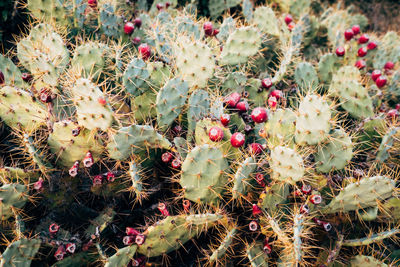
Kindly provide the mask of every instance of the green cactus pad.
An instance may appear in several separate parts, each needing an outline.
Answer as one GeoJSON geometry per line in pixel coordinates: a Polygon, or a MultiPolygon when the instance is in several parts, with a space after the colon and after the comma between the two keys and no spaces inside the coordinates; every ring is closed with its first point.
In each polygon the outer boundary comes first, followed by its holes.
{"type": "Polygon", "coordinates": [[[210,0],[208,6],[210,13],[211,17],[216,18],[220,15],[226,10],[240,4],[241,2],[241,0],[210,0]]]}
{"type": "Polygon", "coordinates": [[[267,34],[275,37],[279,37],[280,34],[279,23],[276,17],[274,12],[270,7],[262,6],[256,8],[253,14],[253,23],[257,25],[258,29],[267,34]]]}
{"type": "Polygon", "coordinates": [[[249,57],[254,56],[259,50],[261,43],[261,37],[257,31],[257,30],[251,27],[242,27],[237,29],[231,34],[230,34],[224,47],[222,51],[220,61],[219,63],[223,65],[234,65],[242,63],[246,63],[249,57]]]}
{"type": "Polygon", "coordinates": [[[373,207],[377,206],[379,200],[384,200],[392,196],[394,192],[395,186],[395,182],[389,178],[382,176],[373,176],[375,177],[363,178],[358,182],[347,185],[338,195],[334,197],[331,201],[323,210],[324,213],[346,212],[355,210],[363,208],[373,207]]]}
{"type": "Polygon", "coordinates": [[[393,31],[388,31],[385,35],[380,41],[379,48],[379,52],[375,52],[371,61],[373,63],[373,67],[376,69],[382,69],[386,63],[386,62],[390,61],[394,63],[396,63],[400,61],[400,47],[399,45],[400,41],[400,37],[397,33],[393,31]]]}
{"type": "Polygon", "coordinates": [[[296,120],[296,126],[295,137],[296,143],[301,144],[315,145],[325,140],[330,130],[331,124],[330,125],[331,116],[331,112],[329,104],[321,97],[317,95],[307,95],[300,103],[298,110],[298,114],[296,120]]]}
{"type": "Polygon", "coordinates": [[[353,267],[388,267],[388,265],[383,262],[382,262],[371,256],[357,255],[350,261],[350,266],[353,267]]]}
{"type": "Polygon", "coordinates": [[[45,124],[48,116],[49,116],[47,109],[43,106],[36,100],[33,99],[31,95],[27,92],[14,87],[9,86],[5,86],[0,89],[0,117],[5,123],[11,127],[20,128],[24,130],[29,132],[34,130],[45,124]]]}
{"type": "Polygon", "coordinates": [[[198,41],[193,43],[187,42],[183,42],[176,52],[176,63],[178,74],[182,79],[186,81],[190,87],[198,87],[203,88],[207,85],[208,79],[210,79],[213,75],[215,67],[215,60],[212,54],[211,50],[207,45],[198,41]]]}
{"type": "Polygon", "coordinates": [[[29,35],[17,43],[17,55],[20,62],[23,66],[31,72],[33,76],[40,77],[46,83],[53,86],[57,86],[59,76],[64,70],[69,62],[69,53],[61,36],[56,32],[52,26],[45,24],[39,24],[32,28],[29,35]]]}
{"type": "Polygon", "coordinates": [[[71,90],[73,101],[76,107],[77,113],[77,119],[79,124],[91,130],[96,129],[100,129],[104,131],[108,129],[111,125],[114,119],[113,112],[111,108],[107,102],[107,98],[99,88],[88,79],[80,78],[75,83],[71,90]]]}
{"type": "Polygon", "coordinates": [[[50,170],[54,168],[51,164],[46,158],[46,156],[43,152],[38,149],[35,143],[33,138],[27,134],[23,134],[23,138],[24,144],[26,151],[29,155],[30,159],[36,164],[43,173],[50,170]]]}
{"type": "Polygon", "coordinates": [[[81,73],[83,77],[92,77],[94,81],[98,79],[103,70],[108,64],[108,55],[111,49],[104,44],[97,42],[87,42],[75,48],[73,57],[71,60],[71,65],[73,69],[75,69],[81,73]]]}
{"type": "Polygon", "coordinates": [[[302,157],[294,150],[290,148],[282,146],[278,146],[271,150],[270,168],[272,169],[272,179],[288,183],[294,183],[301,180],[304,176],[305,170],[302,157]]]}
{"type": "Polygon", "coordinates": [[[144,122],[156,117],[157,116],[156,103],[156,99],[157,95],[152,91],[151,90],[147,91],[143,94],[134,98],[133,101],[131,99],[131,109],[133,112],[134,118],[135,118],[137,122],[144,122]]]}
{"type": "Polygon", "coordinates": [[[390,153],[392,152],[395,142],[399,140],[400,136],[400,127],[394,127],[390,129],[389,129],[387,133],[383,136],[380,146],[378,148],[378,152],[376,157],[377,161],[382,163],[386,161],[390,158],[390,153]]]}
{"type": "Polygon", "coordinates": [[[47,22],[51,22],[56,23],[59,25],[67,26],[71,22],[69,19],[69,14],[67,10],[62,4],[63,1],[53,0],[27,0],[27,7],[30,11],[34,17],[47,22]]]}
{"type": "Polygon", "coordinates": [[[18,184],[5,184],[0,187],[0,220],[6,220],[14,215],[13,209],[19,209],[23,207],[28,199],[28,189],[26,186],[18,184]]]}
{"type": "Polygon", "coordinates": [[[107,146],[107,150],[111,158],[117,160],[123,160],[127,159],[130,155],[136,151],[139,151],[146,148],[157,148],[170,149],[172,145],[167,139],[158,133],[155,129],[150,126],[146,125],[132,125],[132,126],[120,128],[117,132],[110,136],[110,142],[107,146]]]}
{"type": "Polygon", "coordinates": [[[147,230],[143,233],[146,237],[145,242],[138,248],[138,252],[148,257],[153,257],[168,253],[179,248],[188,241],[201,233],[201,231],[205,230],[215,225],[215,224],[223,219],[222,215],[206,213],[204,214],[185,215],[169,216],[162,220],[147,228],[147,230]]]}
{"type": "Polygon", "coordinates": [[[267,139],[268,143],[271,148],[275,146],[285,144],[290,146],[293,142],[294,137],[295,129],[296,114],[290,109],[278,109],[275,111],[269,113],[268,120],[265,124],[264,128],[267,135],[267,139]]]}
{"type": "Polygon", "coordinates": [[[0,71],[3,73],[6,86],[7,85],[14,85],[18,87],[23,87],[25,84],[22,79],[21,76],[22,74],[18,67],[8,58],[0,54],[0,71]]]}
{"type": "Polygon", "coordinates": [[[326,54],[324,54],[320,59],[318,65],[318,72],[320,80],[326,83],[330,83],[332,79],[333,73],[337,72],[340,66],[341,61],[339,57],[334,54],[330,53],[326,54]]]}
{"type": "Polygon", "coordinates": [[[132,188],[135,192],[137,194],[141,193],[144,191],[143,188],[143,178],[141,173],[140,166],[133,161],[132,161],[130,162],[129,163],[129,171],[128,171],[132,186],[132,188]]]}
{"type": "Polygon", "coordinates": [[[112,3],[104,3],[101,7],[100,9],[99,20],[102,32],[107,36],[110,37],[114,38],[118,38],[122,35],[123,29],[123,21],[122,17],[118,15],[112,3]]]}
{"type": "Polygon", "coordinates": [[[306,91],[309,89],[316,89],[319,84],[319,80],[315,69],[311,63],[307,62],[300,62],[296,67],[294,75],[296,83],[299,85],[302,90],[302,91],[306,91]]]}
{"type": "Polygon", "coordinates": [[[319,148],[317,154],[315,155],[316,169],[320,172],[328,173],[333,170],[341,170],[346,166],[353,156],[353,150],[352,152],[353,145],[351,139],[346,132],[342,129],[337,129],[329,136],[331,141],[324,145],[319,148]]]}
{"type": "Polygon", "coordinates": [[[257,167],[256,160],[252,157],[248,157],[240,164],[234,176],[234,180],[233,184],[232,193],[233,199],[237,199],[241,196],[246,195],[248,190],[249,185],[250,175],[254,172],[257,167]]]}
{"type": "Polygon", "coordinates": [[[181,114],[182,108],[186,101],[189,89],[188,84],[180,78],[174,78],[169,81],[159,92],[157,96],[156,102],[157,114],[157,119],[159,126],[163,127],[167,127],[181,114]]]}
{"type": "Polygon", "coordinates": [[[261,203],[261,207],[271,214],[274,214],[278,209],[279,211],[279,205],[282,204],[286,203],[288,201],[289,191],[289,185],[285,183],[276,183],[271,186],[266,188],[265,192],[261,193],[259,198],[261,203]]]}
{"type": "Polygon", "coordinates": [[[134,96],[138,96],[142,94],[147,87],[147,83],[146,83],[150,76],[150,72],[148,71],[146,62],[141,59],[137,58],[133,58],[126,68],[122,78],[123,84],[127,92],[134,96]]]}
{"type": "Polygon", "coordinates": [[[97,217],[90,221],[90,226],[86,229],[85,234],[86,238],[90,239],[92,235],[97,235],[103,231],[113,220],[116,214],[116,212],[110,207],[106,207],[97,217]]]}
{"type": "Polygon", "coordinates": [[[4,266],[28,267],[31,266],[31,262],[39,250],[41,243],[40,239],[29,239],[23,238],[12,243],[8,245],[6,249],[0,257],[1,261],[0,262],[0,266],[4,266]]]}
{"type": "Polygon", "coordinates": [[[217,35],[217,37],[219,40],[226,41],[231,33],[236,29],[236,24],[235,20],[231,17],[226,17],[225,19],[224,17],[223,23],[220,25],[219,32],[217,35]]]}
{"type": "Polygon", "coordinates": [[[268,257],[264,251],[263,248],[263,244],[260,242],[250,245],[248,245],[246,249],[246,256],[248,257],[250,264],[251,267],[268,267],[268,257]]]}
{"type": "Polygon", "coordinates": [[[105,267],[112,267],[127,266],[129,263],[133,258],[137,250],[138,246],[136,245],[131,245],[118,250],[116,253],[106,260],[105,267]]]}
{"type": "Polygon", "coordinates": [[[62,167],[71,168],[75,162],[83,160],[88,151],[91,151],[94,161],[98,161],[104,149],[101,143],[95,135],[95,134],[88,130],[71,121],[66,120],[58,122],[53,125],[53,132],[49,135],[48,142],[50,150],[56,157],[56,163],[62,167]],[[80,128],[79,135],[73,137],[72,131],[77,129],[80,128]]]}
{"type": "Polygon", "coordinates": [[[234,227],[233,228],[233,229],[228,232],[222,241],[219,247],[213,251],[209,258],[209,262],[214,263],[212,262],[216,262],[225,256],[227,251],[233,242],[238,232],[238,229],[234,227]]]}
{"type": "Polygon", "coordinates": [[[196,122],[202,119],[208,115],[209,114],[210,104],[210,97],[208,93],[204,90],[199,89],[194,91],[193,91],[189,98],[188,105],[189,105],[188,112],[187,117],[188,115],[188,130],[190,133],[194,131],[196,124],[196,122]]]}
{"type": "Polygon", "coordinates": [[[212,147],[207,144],[203,144],[192,149],[187,155],[182,165],[182,174],[179,182],[184,190],[184,197],[195,202],[202,203],[215,203],[220,197],[229,178],[223,173],[229,166],[227,160],[220,149],[212,147]]]}

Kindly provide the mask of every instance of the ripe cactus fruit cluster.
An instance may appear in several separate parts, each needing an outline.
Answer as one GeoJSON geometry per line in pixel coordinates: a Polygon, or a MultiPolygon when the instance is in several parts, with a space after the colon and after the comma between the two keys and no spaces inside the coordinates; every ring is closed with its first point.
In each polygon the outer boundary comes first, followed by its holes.
{"type": "Polygon", "coordinates": [[[183,7],[180,1],[48,0],[27,0],[26,7],[34,22],[16,40],[15,45],[7,55],[0,55],[0,215],[4,240],[13,240],[1,245],[0,266],[166,266],[240,266],[326,266],[397,265],[400,251],[397,240],[400,222],[400,201],[398,188],[400,156],[400,36],[394,32],[383,34],[365,31],[369,19],[348,9],[327,5],[326,1],[295,0],[275,1],[269,6],[256,6],[249,0],[208,1],[209,18],[198,15],[204,1],[194,1],[183,7]]]}

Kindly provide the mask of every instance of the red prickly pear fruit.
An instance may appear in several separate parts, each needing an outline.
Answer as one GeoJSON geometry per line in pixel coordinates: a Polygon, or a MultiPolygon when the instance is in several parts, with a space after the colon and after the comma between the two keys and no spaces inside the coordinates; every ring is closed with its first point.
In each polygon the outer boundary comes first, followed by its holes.
{"type": "Polygon", "coordinates": [[[318,225],[321,226],[322,225],[322,221],[317,218],[314,217],[314,218],[311,219],[318,225]]]}
{"type": "Polygon", "coordinates": [[[138,234],[135,238],[135,243],[138,245],[142,245],[145,241],[145,236],[142,234],[138,234]]]}
{"type": "Polygon", "coordinates": [[[44,103],[48,103],[52,102],[52,98],[50,93],[48,89],[44,88],[43,87],[40,93],[40,100],[44,103]]]}
{"type": "Polygon", "coordinates": [[[236,106],[240,100],[241,99],[241,95],[239,93],[235,92],[232,93],[225,98],[225,102],[228,106],[229,107],[233,108],[236,107],[236,106]]]}
{"type": "Polygon", "coordinates": [[[351,30],[353,29],[348,29],[346,30],[345,30],[344,34],[345,40],[349,41],[350,40],[353,38],[354,34],[355,33],[351,30]]]}
{"type": "Polygon", "coordinates": [[[289,30],[290,31],[294,30],[292,29],[297,25],[293,22],[292,22],[287,25],[289,30]]]}
{"type": "Polygon", "coordinates": [[[213,36],[215,36],[219,34],[219,29],[213,29],[212,37],[213,36]]]}
{"type": "Polygon", "coordinates": [[[254,155],[257,155],[262,153],[264,149],[262,145],[258,143],[251,143],[249,146],[250,153],[254,155]]]}
{"type": "Polygon", "coordinates": [[[312,204],[317,205],[321,203],[322,201],[322,197],[320,195],[316,194],[315,195],[311,195],[310,197],[310,201],[312,204]]]}
{"type": "Polygon", "coordinates": [[[359,48],[359,49],[357,53],[358,57],[362,57],[366,56],[368,51],[367,47],[363,47],[359,48]]]}
{"type": "Polygon", "coordinates": [[[124,236],[123,239],[123,244],[127,246],[133,244],[135,241],[135,237],[133,236],[124,236]]]}
{"type": "Polygon", "coordinates": [[[156,6],[156,7],[160,12],[164,7],[164,5],[162,3],[158,3],[156,6]]]}
{"type": "Polygon", "coordinates": [[[267,110],[265,108],[261,107],[258,107],[252,110],[251,116],[252,120],[256,123],[262,123],[268,120],[267,110]]]}
{"type": "Polygon", "coordinates": [[[242,133],[238,132],[234,133],[231,137],[230,141],[232,146],[237,148],[242,146],[243,145],[245,141],[245,137],[242,133]]]}
{"type": "Polygon", "coordinates": [[[135,27],[134,23],[133,23],[129,21],[130,22],[126,22],[124,26],[124,32],[125,34],[130,35],[134,32],[135,28],[135,27]]]}
{"type": "Polygon", "coordinates": [[[146,260],[145,256],[142,256],[136,259],[133,259],[131,262],[131,266],[135,267],[144,266],[145,258],[146,260]]]}
{"type": "Polygon", "coordinates": [[[32,75],[28,73],[24,72],[25,73],[22,73],[21,77],[25,82],[29,82],[32,81],[32,75]]]}
{"type": "Polygon", "coordinates": [[[256,179],[257,183],[263,187],[265,187],[264,176],[262,173],[257,173],[255,176],[255,181],[256,179]]]}
{"type": "Polygon", "coordinates": [[[166,8],[170,8],[168,7],[171,6],[171,2],[167,1],[165,4],[166,8]]]}
{"type": "Polygon", "coordinates": [[[395,105],[395,109],[399,111],[400,109],[400,103],[399,103],[395,105]]]}
{"type": "Polygon", "coordinates": [[[71,177],[75,177],[77,175],[79,166],[79,161],[76,161],[73,166],[69,169],[69,174],[71,177]]]}
{"type": "Polygon", "coordinates": [[[388,111],[386,115],[388,117],[386,118],[393,119],[394,119],[398,117],[399,115],[399,111],[396,109],[392,109],[388,111]]]}
{"type": "Polygon", "coordinates": [[[230,121],[230,115],[228,114],[222,114],[220,118],[221,124],[226,127],[226,125],[227,127],[230,121]]]}
{"type": "Polygon", "coordinates": [[[160,212],[161,212],[163,216],[170,216],[169,212],[165,203],[160,202],[158,205],[158,208],[160,212]]]}
{"type": "Polygon", "coordinates": [[[273,110],[275,110],[277,106],[277,98],[273,96],[270,96],[268,99],[268,106],[273,110]]]}
{"type": "Polygon", "coordinates": [[[141,42],[141,38],[136,36],[136,38],[135,36],[132,40],[132,43],[135,45],[139,45],[141,42]]]}
{"type": "Polygon", "coordinates": [[[140,28],[142,24],[142,20],[139,18],[135,18],[133,22],[135,27],[140,28]]]}
{"type": "Polygon", "coordinates": [[[352,30],[354,34],[355,35],[356,35],[360,33],[360,26],[358,25],[354,25],[352,26],[352,30]]]}
{"type": "Polygon", "coordinates": [[[66,251],[72,254],[75,252],[76,248],[76,244],[74,243],[67,243],[66,246],[66,251]]]}
{"type": "Polygon", "coordinates": [[[247,101],[241,101],[237,103],[236,107],[239,111],[240,112],[247,112],[249,108],[249,105],[247,101]]]}
{"type": "Polygon", "coordinates": [[[336,55],[339,57],[343,57],[345,54],[345,48],[341,46],[337,48],[336,51],[336,55]]]}
{"type": "Polygon", "coordinates": [[[253,204],[252,209],[252,215],[255,216],[256,216],[262,213],[262,212],[261,208],[256,205],[258,204],[253,204]]]}
{"type": "Polygon", "coordinates": [[[183,200],[183,207],[185,212],[189,212],[191,204],[189,200],[183,200]]]}
{"type": "Polygon", "coordinates": [[[293,17],[289,14],[287,14],[284,19],[285,23],[288,25],[293,21],[293,17]]]}
{"type": "Polygon", "coordinates": [[[386,70],[392,70],[394,67],[394,63],[391,61],[389,61],[385,63],[384,68],[386,70]]]}
{"type": "Polygon", "coordinates": [[[72,135],[75,137],[79,135],[80,133],[80,129],[81,131],[80,127],[78,127],[72,130],[72,135]]]}
{"type": "Polygon", "coordinates": [[[359,37],[358,42],[359,44],[363,44],[368,42],[369,40],[369,36],[367,34],[363,34],[359,37]]]}
{"type": "Polygon", "coordinates": [[[258,227],[258,223],[257,222],[253,220],[253,222],[252,220],[249,224],[249,230],[253,232],[257,231],[258,227]]]}
{"type": "Polygon", "coordinates": [[[5,82],[5,78],[4,74],[0,69],[0,85],[4,84],[5,82]]]}
{"type": "Polygon", "coordinates": [[[176,169],[179,169],[181,166],[181,160],[177,158],[176,158],[171,162],[171,166],[176,169]]]}
{"type": "Polygon", "coordinates": [[[43,184],[44,180],[41,178],[40,177],[38,181],[34,183],[34,189],[39,191],[40,190],[43,188],[43,184]]]}
{"type": "Polygon", "coordinates": [[[144,44],[141,44],[138,48],[139,53],[142,59],[145,60],[149,59],[151,56],[151,50],[150,46],[146,43],[142,43],[144,44]]]}
{"type": "Polygon", "coordinates": [[[273,90],[270,94],[270,96],[274,97],[278,100],[282,98],[283,98],[283,94],[281,90],[273,90]]]}
{"type": "Polygon", "coordinates": [[[379,75],[380,77],[382,73],[380,70],[375,70],[371,73],[371,77],[374,82],[378,79],[379,75]]]}
{"type": "Polygon", "coordinates": [[[366,67],[366,62],[363,60],[358,60],[355,64],[355,65],[358,69],[362,69],[366,67]]]}
{"type": "Polygon", "coordinates": [[[141,233],[135,229],[131,227],[126,227],[126,231],[125,231],[128,236],[136,236],[141,233]]]}
{"type": "Polygon", "coordinates": [[[103,181],[103,179],[102,175],[97,175],[93,177],[92,180],[93,185],[96,186],[101,185],[103,181]]]}
{"type": "Polygon", "coordinates": [[[211,36],[213,33],[213,26],[212,22],[205,22],[203,25],[203,29],[206,36],[211,36]]]}
{"type": "Polygon", "coordinates": [[[332,225],[328,222],[322,222],[322,225],[325,231],[328,232],[332,229],[332,225]]]}
{"type": "Polygon", "coordinates": [[[312,189],[311,185],[305,184],[303,184],[301,189],[302,193],[307,195],[311,193],[312,189]]]}
{"type": "Polygon", "coordinates": [[[368,50],[373,50],[377,48],[377,43],[373,41],[369,42],[367,46],[368,50]]]}
{"type": "Polygon", "coordinates": [[[269,245],[268,239],[266,239],[264,240],[263,249],[264,253],[269,254],[273,251],[272,250],[270,243],[269,245]]]}
{"type": "Polygon", "coordinates": [[[104,106],[108,103],[107,102],[103,97],[99,97],[98,99],[98,103],[103,106],[104,106]]]}
{"type": "Polygon", "coordinates": [[[380,75],[376,80],[375,82],[378,88],[381,88],[385,86],[387,82],[387,80],[386,76],[382,75],[380,75]]]}
{"type": "Polygon", "coordinates": [[[116,177],[114,173],[112,172],[107,172],[106,174],[106,178],[108,182],[114,182],[116,177]]]}
{"type": "Polygon", "coordinates": [[[171,161],[173,157],[173,154],[169,152],[166,152],[162,154],[161,158],[164,163],[167,163],[171,161]]]}
{"type": "Polygon", "coordinates": [[[94,160],[91,152],[89,151],[88,151],[83,160],[83,165],[87,168],[91,167],[94,163],[94,160]]]}
{"type": "Polygon", "coordinates": [[[300,209],[300,213],[304,214],[308,214],[309,213],[309,209],[308,205],[305,204],[301,206],[300,209]]]}
{"type": "Polygon", "coordinates": [[[96,8],[97,6],[97,0],[88,0],[87,2],[90,7],[92,8],[96,8]]]}
{"type": "Polygon", "coordinates": [[[214,142],[218,142],[222,140],[224,136],[224,133],[222,129],[216,126],[213,126],[209,131],[209,136],[210,140],[214,142]]]}
{"type": "Polygon", "coordinates": [[[263,88],[267,89],[271,88],[273,84],[272,85],[272,80],[269,78],[264,78],[263,80],[262,78],[261,84],[263,88]]]}
{"type": "Polygon", "coordinates": [[[57,233],[60,227],[58,224],[54,223],[53,223],[49,226],[49,230],[50,234],[54,234],[57,233]]]}
{"type": "Polygon", "coordinates": [[[57,261],[59,261],[63,259],[65,254],[66,254],[65,249],[63,245],[60,245],[56,251],[54,255],[54,257],[55,257],[57,261]]]}

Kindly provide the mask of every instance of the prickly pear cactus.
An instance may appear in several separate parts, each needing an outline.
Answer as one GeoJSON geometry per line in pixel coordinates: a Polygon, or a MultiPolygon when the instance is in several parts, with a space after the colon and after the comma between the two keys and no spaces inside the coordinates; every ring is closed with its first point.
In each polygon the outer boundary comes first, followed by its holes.
{"type": "Polygon", "coordinates": [[[13,42],[5,42],[5,54],[0,55],[0,210],[2,239],[6,241],[0,248],[0,266],[340,266],[397,266],[400,246],[397,241],[400,212],[399,182],[400,152],[400,39],[397,32],[365,32],[376,27],[346,2],[331,6],[328,1],[292,0],[268,1],[268,5],[248,0],[177,1],[117,0],[27,0],[22,5],[29,19],[21,25],[18,9],[14,11],[12,29],[23,29],[13,42]]]}

